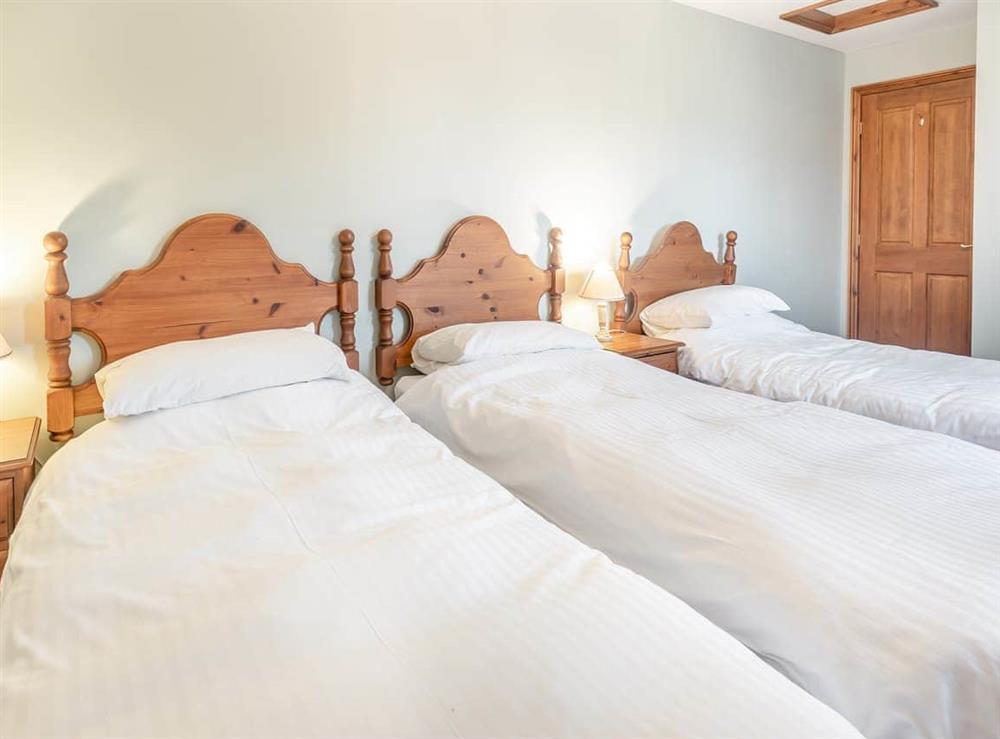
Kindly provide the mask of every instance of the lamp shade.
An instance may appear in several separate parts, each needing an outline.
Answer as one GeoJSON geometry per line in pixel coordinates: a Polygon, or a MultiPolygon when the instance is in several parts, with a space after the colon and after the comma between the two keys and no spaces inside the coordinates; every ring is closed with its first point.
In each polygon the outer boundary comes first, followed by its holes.
{"type": "Polygon", "coordinates": [[[603,264],[593,268],[580,289],[579,296],[583,298],[605,301],[620,301],[625,299],[621,286],[615,273],[610,266],[603,264]]]}
{"type": "Polygon", "coordinates": [[[0,358],[6,357],[12,353],[12,349],[11,348],[2,335],[0,335],[0,358]]]}

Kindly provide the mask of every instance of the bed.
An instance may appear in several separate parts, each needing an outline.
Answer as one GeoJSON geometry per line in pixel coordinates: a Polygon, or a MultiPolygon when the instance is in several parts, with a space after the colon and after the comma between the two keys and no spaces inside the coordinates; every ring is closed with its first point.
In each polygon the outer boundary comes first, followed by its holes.
{"type": "Polygon", "coordinates": [[[686,343],[679,353],[679,371],[685,376],[718,386],[782,401],[804,400],[910,427],[942,433],[1000,450],[1000,362],[848,339],[821,333],[773,315],[720,327],[655,330],[640,321],[642,309],[667,296],[716,284],[733,284],[735,277],[735,232],[727,234],[726,262],[721,265],[702,246],[701,237],[693,224],[682,222],[669,227],[647,256],[630,266],[631,235],[623,234],[618,273],[629,302],[617,304],[616,327],[686,343]]]}
{"type": "MultiPolygon", "coordinates": [[[[300,382],[102,421],[62,447],[41,470],[17,526],[0,588],[0,737],[53,737],[662,736],[859,737],[844,719],[759,661],[751,652],[678,600],[544,521],[489,478],[463,462],[401,414],[377,387],[345,366],[346,378],[300,382]]],[[[67,333],[79,328],[96,334],[105,360],[195,336],[236,337],[268,328],[291,329],[339,308],[345,354],[353,357],[353,235],[341,233],[340,282],[328,284],[277,258],[256,226],[234,216],[208,215],[182,225],[150,268],[126,274],[100,294],[82,300],[67,297],[65,236],[49,235],[49,324],[55,369],[64,367],[67,333]]],[[[62,438],[73,434],[75,417],[109,399],[56,374],[48,429],[62,438]]]]}
{"type": "MultiPolygon", "coordinates": [[[[781,403],[698,383],[606,351],[581,349],[498,356],[447,366],[408,383],[396,404],[410,417],[561,528],[680,597],[848,719],[869,739],[909,737],[980,739],[1000,735],[1000,623],[995,615],[1000,596],[1000,457],[993,451],[943,435],[910,429],[804,402],[781,403]]],[[[473,276],[458,271],[426,281],[418,269],[390,290],[403,305],[411,289],[444,314],[464,315],[456,285],[473,276]]],[[[502,254],[485,243],[477,261],[497,264],[502,254]]],[[[440,261],[448,261],[451,245],[446,241],[440,261]]]]}

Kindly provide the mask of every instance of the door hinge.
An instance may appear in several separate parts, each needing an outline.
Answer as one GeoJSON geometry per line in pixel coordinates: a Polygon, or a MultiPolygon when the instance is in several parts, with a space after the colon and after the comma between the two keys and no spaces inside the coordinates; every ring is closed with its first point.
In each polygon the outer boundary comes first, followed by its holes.
{"type": "Polygon", "coordinates": [[[858,130],[858,136],[861,137],[863,130],[863,121],[859,121],[858,130]]]}

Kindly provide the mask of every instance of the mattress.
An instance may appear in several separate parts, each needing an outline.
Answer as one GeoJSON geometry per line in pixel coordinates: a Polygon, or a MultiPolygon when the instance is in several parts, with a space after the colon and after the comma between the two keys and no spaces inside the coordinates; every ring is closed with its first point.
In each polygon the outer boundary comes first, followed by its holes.
{"type": "Polygon", "coordinates": [[[808,401],[914,428],[935,431],[1000,450],[1000,362],[847,339],[817,332],[777,316],[769,315],[726,324],[713,329],[648,330],[652,335],[686,342],[679,354],[679,371],[685,376],[729,389],[783,401],[808,401]]]}
{"type": "Polygon", "coordinates": [[[1000,736],[1000,454],[947,436],[909,429],[809,403],[779,403],[694,382],[606,351],[550,351],[533,355],[480,361],[439,370],[410,388],[398,403],[407,414],[560,527],[682,598],[848,719],[869,739],[981,739],[1000,736]]]}
{"type": "Polygon", "coordinates": [[[436,737],[661,736],[859,737],[846,721],[798,688],[682,602],[560,531],[409,421],[372,385],[357,375],[352,382],[323,381],[265,390],[180,408],[102,422],[65,446],[41,470],[13,539],[9,563],[0,584],[0,735],[6,739],[53,737],[436,737]]]}

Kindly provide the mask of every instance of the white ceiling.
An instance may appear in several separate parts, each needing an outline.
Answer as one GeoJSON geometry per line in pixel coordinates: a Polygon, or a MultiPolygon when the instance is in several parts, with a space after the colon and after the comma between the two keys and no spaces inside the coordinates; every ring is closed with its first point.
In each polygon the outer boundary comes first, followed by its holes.
{"type": "MultiPolygon", "coordinates": [[[[808,29],[778,18],[782,13],[807,5],[813,0],[676,0],[683,4],[809,42],[842,51],[846,51],[900,41],[908,37],[942,27],[975,21],[977,0],[938,0],[939,7],[865,27],[830,35],[808,29]]],[[[846,0],[824,8],[824,12],[836,14],[874,3],[879,0],[846,0]]]]}

